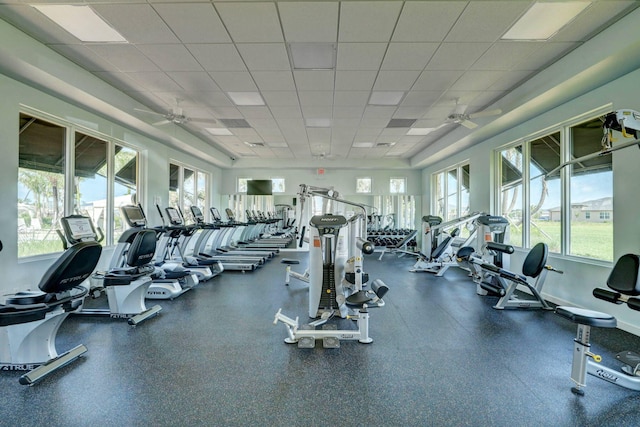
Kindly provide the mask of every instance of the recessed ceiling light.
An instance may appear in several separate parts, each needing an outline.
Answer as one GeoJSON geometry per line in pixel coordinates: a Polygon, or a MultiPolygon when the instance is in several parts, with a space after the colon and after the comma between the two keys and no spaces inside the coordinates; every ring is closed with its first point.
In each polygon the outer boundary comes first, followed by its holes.
{"type": "Polygon", "coordinates": [[[591,1],[564,1],[560,2],[535,2],[524,15],[502,36],[502,39],[509,40],[548,40],[590,5],[591,1]]]}
{"type": "Polygon", "coordinates": [[[354,142],[352,146],[355,148],[372,148],[374,145],[374,143],[372,142],[354,142]]]}
{"type": "Polygon", "coordinates": [[[65,30],[83,42],[98,42],[127,43],[126,39],[98,15],[94,11],[91,7],[78,5],[31,5],[65,30]]]}
{"type": "Polygon", "coordinates": [[[369,101],[369,105],[398,105],[404,96],[405,92],[399,91],[375,91],[371,93],[369,101]]]}
{"type": "Polygon", "coordinates": [[[335,68],[336,48],[335,44],[327,43],[290,43],[288,46],[292,68],[296,70],[331,70],[335,68]]]}
{"type": "Polygon", "coordinates": [[[250,147],[264,147],[265,144],[262,142],[250,142],[244,141],[244,144],[250,147]]]}
{"type": "Polygon", "coordinates": [[[227,92],[227,94],[231,99],[235,105],[240,106],[261,106],[266,105],[262,97],[259,92],[227,92]]]}
{"type": "Polygon", "coordinates": [[[205,128],[208,132],[212,134],[212,135],[223,136],[233,135],[233,133],[227,129],[225,128],[205,128]]]}
{"type": "Polygon", "coordinates": [[[331,127],[331,119],[325,118],[306,118],[305,121],[305,125],[308,127],[327,128],[331,127]]]}
{"type": "Polygon", "coordinates": [[[430,133],[436,129],[434,128],[410,128],[406,134],[407,135],[415,135],[413,136],[420,135],[426,135],[430,133]]]}

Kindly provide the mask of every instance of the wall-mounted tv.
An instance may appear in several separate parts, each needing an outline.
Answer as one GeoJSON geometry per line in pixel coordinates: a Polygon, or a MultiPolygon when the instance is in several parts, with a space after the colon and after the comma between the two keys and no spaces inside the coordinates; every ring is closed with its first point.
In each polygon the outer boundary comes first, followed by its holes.
{"type": "Polygon", "coordinates": [[[247,180],[247,195],[272,195],[272,180],[247,180]]]}

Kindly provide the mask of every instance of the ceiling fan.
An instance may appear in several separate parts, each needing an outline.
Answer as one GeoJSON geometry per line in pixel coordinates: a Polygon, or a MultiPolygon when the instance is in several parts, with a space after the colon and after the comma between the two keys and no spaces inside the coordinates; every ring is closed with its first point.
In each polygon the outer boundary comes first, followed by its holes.
{"type": "Polygon", "coordinates": [[[457,104],[454,112],[450,114],[447,118],[447,123],[452,123],[459,124],[469,129],[475,129],[478,125],[471,119],[486,117],[496,116],[502,114],[502,109],[496,109],[484,110],[473,113],[468,114],[464,113],[468,106],[457,104]]]}
{"type": "Polygon", "coordinates": [[[164,118],[159,121],[152,123],[152,125],[157,126],[163,125],[167,124],[172,123],[180,125],[185,124],[191,122],[212,123],[216,123],[216,120],[212,118],[197,118],[189,117],[185,115],[182,109],[179,105],[180,100],[176,100],[176,106],[172,108],[170,112],[165,113],[161,113],[153,111],[136,108],[133,109],[137,111],[162,117],[164,118]]]}

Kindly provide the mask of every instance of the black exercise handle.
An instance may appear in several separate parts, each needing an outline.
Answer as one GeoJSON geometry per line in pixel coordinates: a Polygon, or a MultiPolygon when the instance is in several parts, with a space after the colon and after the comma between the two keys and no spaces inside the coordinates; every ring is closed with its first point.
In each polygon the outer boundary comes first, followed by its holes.
{"type": "Polygon", "coordinates": [[[510,245],[494,242],[489,242],[485,245],[487,249],[494,250],[500,252],[509,254],[513,254],[514,252],[514,247],[510,245]]]}
{"type": "Polygon", "coordinates": [[[302,247],[304,242],[304,238],[306,227],[307,226],[303,226],[301,232],[301,234],[299,243],[299,247],[302,247]]]}
{"type": "Polygon", "coordinates": [[[621,299],[622,294],[615,292],[600,288],[595,288],[592,293],[595,298],[603,300],[609,302],[617,304],[621,304],[623,302],[621,299]]]}
{"type": "Polygon", "coordinates": [[[374,245],[370,242],[366,240],[359,237],[359,238],[356,239],[356,244],[357,248],[361,250],[363,254],[368,255],[372,254],[374,251],[374,245]]]}
{"type": "Polygon", "coordinates": [[[2,241],[0,241],[0,251],[2,251],[3,247],[2,241]]]}

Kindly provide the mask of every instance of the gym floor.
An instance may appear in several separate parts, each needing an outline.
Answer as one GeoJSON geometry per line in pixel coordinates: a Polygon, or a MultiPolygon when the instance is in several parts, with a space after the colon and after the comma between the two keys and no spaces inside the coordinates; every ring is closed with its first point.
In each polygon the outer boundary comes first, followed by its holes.
{"type": "MultiPolygon", "coordinates": [[[[589,376],[584,397],[571,394],[570,372],[575,325],[549,311],[499,311],[491,308],[496,298],[476,296],[473,284],[463,271],[455,268],[438,278],[426,273],[409,273],[414,260],[387,255],[379,262],[376,254],[366,258],[364,267],[372,279],[382,279],[390,288],[385,307],[371,310],[370,329],[372,345],[343,340],[340,349],[324,349],[319,340],[315,349],[301,349],[284,343],[285,326],[272,324],[277,310],[307,322],[307,284],[293,279],[289,287],[284,285],[285,269],[279,258],[299,257],[302,263],[291,267],[303,273],[307,254],[284,253],[254,273],[226,272],[172,301],[159,301],[163,308],[159,316],[132,328],[125,321],[71,316],[64,322],[57,338],[60,353],[82,342],[89,350],[85,357],[29,388],[18,384],[19,372],[0,372],[1,401],[0,426],[320,426],[638,426],[640,410],[640,394],[589,376]]],[[[617,365],[614,356],[620,350],[640,349],[640,338],[622,331],[592,329],[592,348],[610,366],[617,365]]],[[[352,320],[341,320],[348,328],[356,328],[352,320]]]]}

